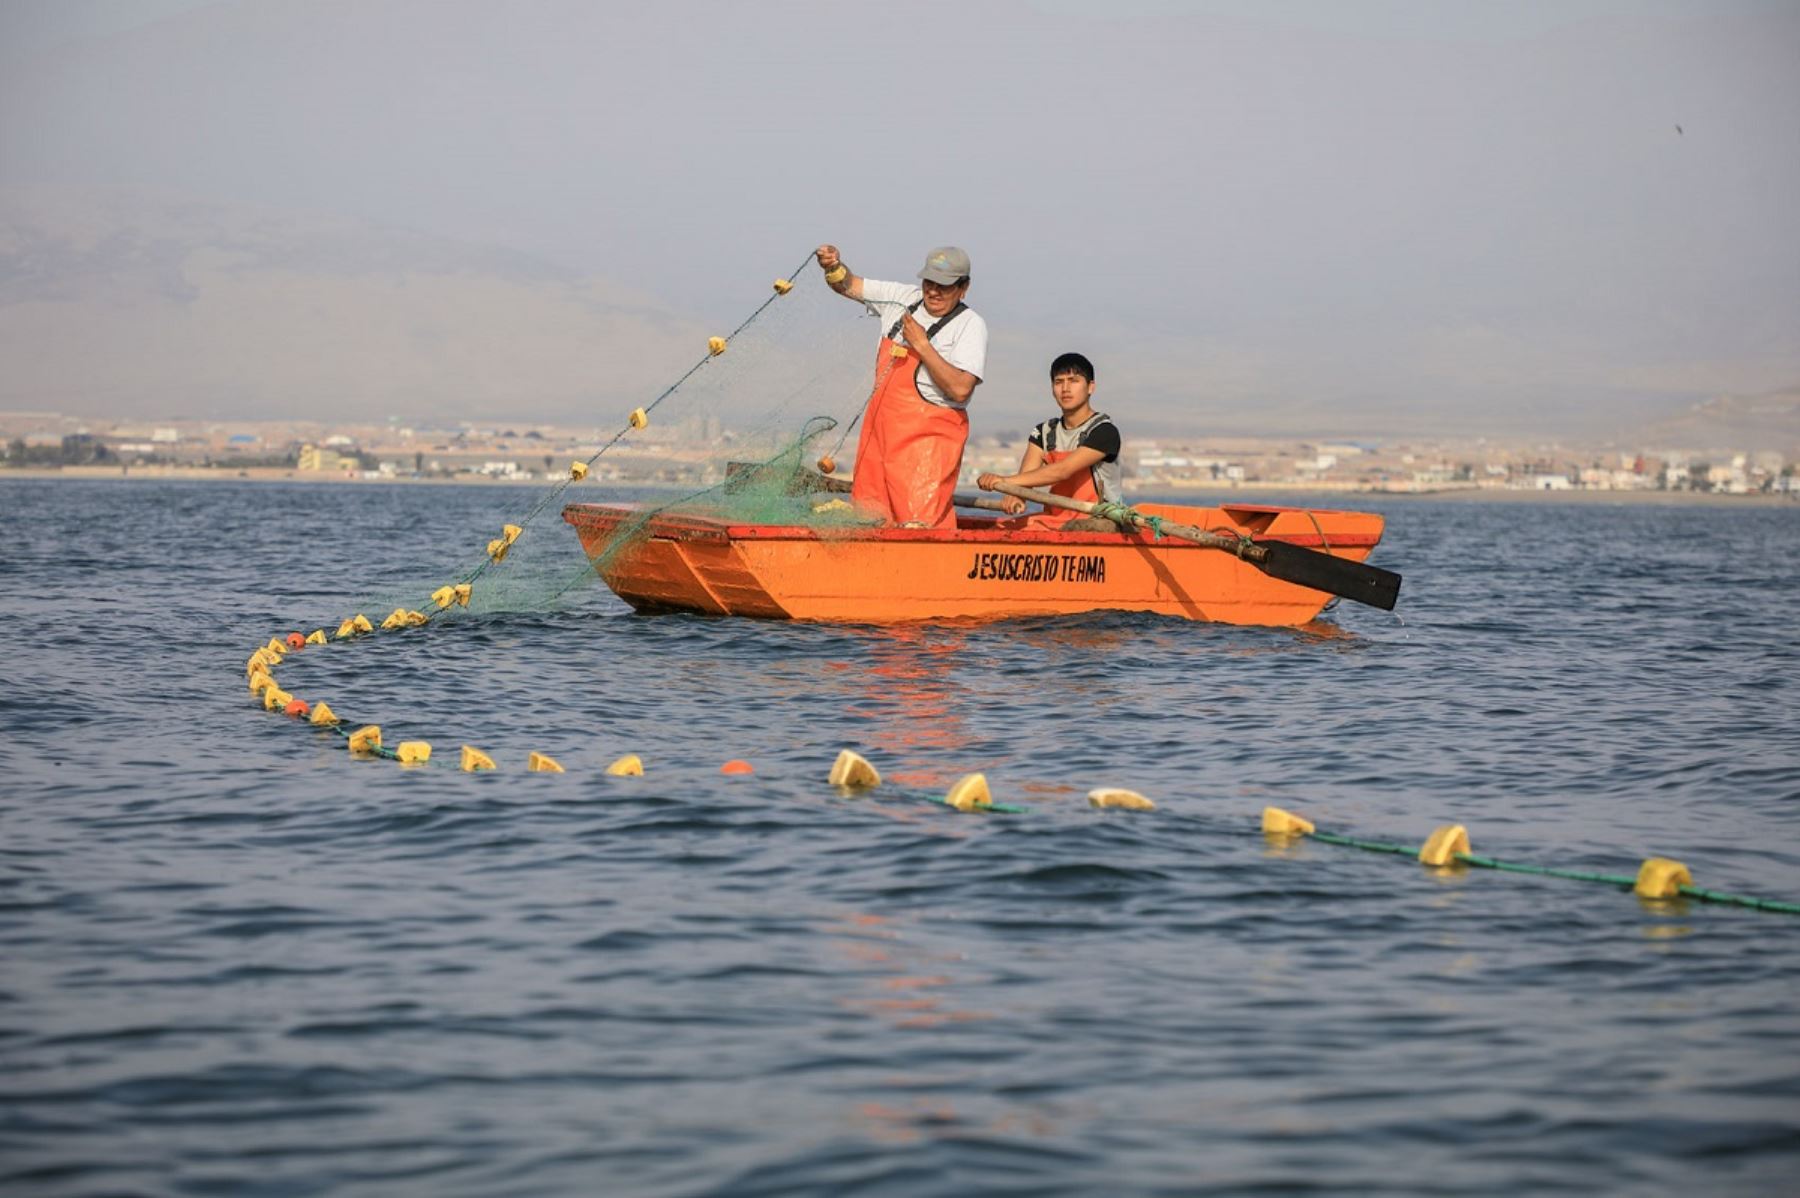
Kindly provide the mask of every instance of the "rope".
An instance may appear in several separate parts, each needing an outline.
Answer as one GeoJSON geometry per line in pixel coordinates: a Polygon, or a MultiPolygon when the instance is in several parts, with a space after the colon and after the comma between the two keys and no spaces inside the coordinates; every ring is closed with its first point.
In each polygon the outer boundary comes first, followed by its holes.
{"type": "Polygon", "coordinates": [[[1417,856],[1418,847],[1364,840],[1315,831],[1308,837],[1326,843],[1361,849],[1367,851],[1407,856],[1417,856]]]}
{"type": "Polygon", "coordinates": [[[1242,532],[1234,526],[1216,526],[1205,530],[1209,533],[1224,540],[1234,542],[1229,546],[1220,546],[1228,549],[1241,559],[1248,558],[1248,551],[1257,547],[1252,535],[1242,532]]]}
{"type": "MultiPolygon", "coordinates": [[[[1453,855],[1456,861],[1470,866],[1504,872],[1602,884],[1630,891],[1635,889],[1638,880],[1634,876],[1575,870],[1502,861],[1494,858],[1459,852],[1453,855]]],[[[1678,887],[1681,896],[1701,901],[1800,916],[1800,904],[1726,893],[1683,884],[1678,887]]],[[[1418,846],[1356,838],[1314,830],[1307,838],[1330,844],[1383,854],[1416,857],[1419,852],[1418,846]]]]}
{"type": "Polygon", "coordinates": [[[1701,901],[1740,906],[1779,913],[1800,915],[1800,904],[1723,893],[1685,885],[1678,887],[1681,894],[1701,901]]]}
{"type": "Polygon", "coordinates": [[[1629,889],[1636,885],[1636,877],[1561,869],[1504,862],[1494,859],[1466,853],[1455,853],[1455,860],[1474,866],[1508,872],[1614,885],[1629,889]]]}
{"type": "Polygon", "coordinates": [[[1125,503],[1117,501],[1101,501],[1095,505],[1095,516],[1106,519],[1126,528],[1137,526],[1149,529],[1153,540],[1160,540],[1164,534],[1162,517],[1140,512],[1125,503]]]}
{"type": "MultiPolygon", "coordinates": [[[[1469,866],[1503,872],[1600,884],[1628,891],[1635,889],[1638,880],[1632,876],[1517,863],[1460,851],[1453,855],[1456,861],[1469,866]]],[[[1681,896],[1698,901],[1790,915],[1800,915],[1800,903],[1739,895],[1683,884],[1678,889],[1681,896]]],[[[1414,845],[1360,838],[1315,830],[1306,834],[1306,838],[1333,845],[1387,855],[1415,858],[1419,851],[1414,845]]],[[[1180,821],[1189,827],[1224,835],[1237,836],[1253,834],[1250,830],[1215,819],[1189,817],[1180,821]]],[[[986,813],[1011,815],[1035,813],[1031,806],[996,802],[970,810],[986,813]]],[[[904,789],[899,793],[907,798],[940,806],[950,806],[946,797],[913,789],[904,789]]],[[[386,746],[369,746],[367,753],[391,760],[399,758],[396,750],[386,746]]],[[[348,721],[331,725],[329,729],[346,742],[353,737],[348,721]]]]}
{"type": "MultiPolygon", "coordinates": [[[[364,751],[374,756],[378,756],[390,760],[397,760],[399,755],[396,749],[385,746],[367,746],[364,751]]],[[[353,734],[347,722],[342,721],[329,726],[331,730],[339,735],[342,740],[349,741],[353,734]]]]}
{"type": "Polygon", "coordinates": [[[1320,538],[1323,550],[1328,555],[1332,554],[1328,537],[1317,518],[1315,512],[1309,508],[1305,512],[1320,538]]]}
{"type": "MultiPolygon", "coordinates": [[[[1027,806],[997,802],[968,808],[970,812],[1001,814],[1032,814],[1032,809],[1027,806]]],[[[941,806],[950,806],[946,797],[933,794],[916,792],[911,796],[921,801],[941,806]]]]}
{"type": "MultiPolygon", "coordinates": [[[[1312,509],[1308,508],[1306,513],[1320,539],[1323,551],[1328,555],[1332,555],[1328,537],[1312,509]]],[[[1321,610],[1322,613],[1334,610],[1340,603],[1340,597],[1334,595],[1329,599],[1321,610]]]]}

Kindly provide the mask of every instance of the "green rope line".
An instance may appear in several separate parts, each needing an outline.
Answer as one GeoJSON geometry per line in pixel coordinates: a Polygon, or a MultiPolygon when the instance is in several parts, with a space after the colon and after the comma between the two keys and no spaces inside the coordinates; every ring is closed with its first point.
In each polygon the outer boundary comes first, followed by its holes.
{"type": "MultiPolygon", "coordinates": [[[[1031,808],[1021,805],[993,802],[986,805],[975,806],[968,809],[966,813],[1022,814],[1031,814],[1031,808]]],[[[921,801],[939,806],[950,807],[947,799],[941,796],[926,794],[918,794],[913,796],[921,801]]],[[[958,811],[962,809],[950,808],[958,811]]]]}
{"type": "Polygon", "coordinates": [[[1114,501],[1102,501],[1096,505],[1095,516],[1109,520],[1116,524],[1128,527],[1135,524],[1136,512],[1126,504],[1114,501]]]}
{"type": "MultiPolygon", "coordinates": [[[[1460,851],[1453,855],[1456,861],[1470,866],[1504,872],[1602,884],[1626,890],[1635,889],[1637,879],[1631,876],[1516,863],[1460,851]]],[[[1800,916],[1800,903],[1733,894],[1684,884],[1678,887],[1681,896],[1699,901],[1800,916]]],[[[1416,846],[1315,831],[1304,837],[1328,844],[1388,855],[1416,857],[1419,851],[1416,846]]],[[[1183,822],[1195,827],[1227,835],[1249,835],[1254,833],[1237,825],[1188,817],[1183,822]]],[[[969,809],[968,813],[1014,815],[1035,813],[1033,807],[996,802],[969,809]]],[[[947,798],[921,791],[903,789],[898,793],[907,799],[949,808],[947,798]]],[[[348,720],[327,726],[343,740],[351,739],[348,720]]],[[[398,757],[396,750],[383,746],[368,749],[369,754],[392,760],[398,757]]]]}
{"type": "MultiPolygon", "coordinates": [[[[1637,877],[1507,862],[1493,858],[1461,852],[1452,855],[1456,861],[1471,866],[1505,872],[1603,884],[1627,890],[1635,890],[1637,877]]],[[[1800,915],[1800,904],[1725,893],[1684,884],[1678,887],[1681,895],[1695,900],[1788,914],[1800,915]]],[[[1385,854],[1417,858],[1420,849],[1416,846],[1350,837],[1315,830],[1306,837],[1330,844],[1385,854]]]]}
{"type": "MultiPolygon", "coordinates": [[[[396,750],[390,747],[382,746],[372,746],[363,750],[369,754],[391,760],[398,760],[398,754],[396,750]]],[[[348,721],[341,720],[328,726],[330,730],[338,735],[347,742],[352,738],[352,733],[347,726],[348,721]]],[[[417,764],[430,764],[426,762],[417,764]]]]}
{"type": "Polygon", "coordinates": [[[1413,857],[1418,854],[1418,847],[1390,843],[1364,840],[1322,832],[1314,831],[1308,837],[1326,843],[1351,847],[1368,851],[1413,857]]]}
{"type": "MultiPolygon", "coordinates": [[[[1451,855],[1456,862],[1469,866],[1502,872],[1600,884],[1628,891],[1635,890],[1637,878],[1632,876],[1510,862],[1477,854],[1460,852],[1451,855]]],[[[1677,891],[1682,897],[1709,903],[1800,916],[1800,903],[1723,892],[1681,883],[1677,891]]],[[[1387,855],[1415,858],[1420,850],[1413,845],[1365,839],[1316,830],[1304,836],[1323,843],[1387,855]]],[[[1188,817],[1181,822],[1201,829],[1226,834],[1249,835],[1249,830],[1215,821],[1188,817]]],[[[968,811],[1007,815],[1032,814],[1033,807],[995,802],[968,811]]],[[[902,797],[949,808],[948,798],[916,790],[900,790],[902,797]]],[[[345,741],[351,740],[350,721],[340,720],[324,727],[345,741]]],[[[389,760],[398,760],[398,750],[387,746],[370,746],[365,752],[389,760]]]]}
{"type": "MultiPolygon", "coordinates": [[[[1635,889],[1637,878],[1629,876],[1560,869],[1504,862],[1471,854],[1456,853],[1456,860],[1475,866],[1509,872],[1607,884],[1630,890],[1635,889]]],[[[1730,894],[1684,884],[1678,887],[1680,895],[1697,900],[1790,914],[1800,914],[1800,904],[1730,894]]]]}
{"type": "Polygon", "coordinates": [[[1094,516],[1108,520],[1128,530],[1134,526],[1146,528],[1150,531],[1152,540],[1162,540],[1164,519],[1160,516],[1143,513],[1124,503],[1116,501],[1101,501],[1095,505],[1094,516]]]}
{"type": "Polygon", "coordinates": [[[1504,862],[1494,859],[1466,853],[1455,853],[1455,860],[1474,866],[1501,871],[1615,885],[1628,889],[1635,888],[1637,878],[1629,876],[1570,870],[1504,862]]]}
{"type": "MultiPolygon", "coordinates": [[[[1020,805],[995,802],[969,809],[968,813],[985,813],[1009,815],[1030,814],[1033,809],[1020,805]]],[[[900,794],[904,797],[944,807],[950,806],[946,798],[929,793],[901,790],[900,794]]],[[[324,726],[347,743],[351,738],[350,721],[340,719],[337,723],[324,726]]],[[[370,746],[364,751],[370,755],[390,760],[398,760],[397,749],[385,746],[370,746]]],[[[434,764],[431,759],[414,765],[429,768],[434,764]]]]}
{"type": "Polygon", "coordinates": [[[1738,906],[1780,913],[1800,915],[1800,904],[1736,895],[1685,885],[1679,886],[1679,892],[1684,896],[1707,902],[1738,906]]]}

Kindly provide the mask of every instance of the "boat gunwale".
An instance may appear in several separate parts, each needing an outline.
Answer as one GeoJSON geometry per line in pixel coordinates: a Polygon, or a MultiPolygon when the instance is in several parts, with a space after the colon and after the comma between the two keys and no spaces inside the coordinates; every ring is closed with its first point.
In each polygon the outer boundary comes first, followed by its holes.
{"type": "MultiPolygon", "coordinates": [[[[1207,546],[1173,537],[1159,537],[1142,528],[1130,532],[1068,531],[969,527],[963,524],[952,530],[846,526],[824,530],[806,525],[734,523],[717,517],[660,513],[650,515],[645,523],[650,536],[683,541],[758,542],[779,541],[852,544],[913,543],[957,545],[999,543],[1066,546],[1125,547],[1135,546],[1177,550],[1207,550],[1207,546]]],[[[1298,531],[1251,536],[1253,543],[1280,542],[1303,547],[1326,547],[1332,550],[1371,550],[1379,544],[1382,534],[1346,533],[1330,536],[1298,531]]],[[[564,521],[572,525],[621,524],[641,516],[641,510],[628,505],[575,502],[563,506],[564,521]]],[[[1213,509],[1275,515],[1290,512],[1361,516],[1374,515],[1340,509],[1316,509],[1232,504],[1213,509]]],[[[997,524],[999,519],[966,518],[980,523],[997,524]]],[[[1221,529],[1222,535],[1235,535],[1235,530],[1221,529]]]]}

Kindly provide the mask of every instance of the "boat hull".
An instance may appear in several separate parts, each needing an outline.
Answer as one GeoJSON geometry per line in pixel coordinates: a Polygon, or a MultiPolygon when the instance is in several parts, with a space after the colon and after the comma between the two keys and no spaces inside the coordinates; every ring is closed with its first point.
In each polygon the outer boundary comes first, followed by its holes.
{"type": "MultiPolygon", "coordinates": [[[[1248,625],[1300,625],[1317,617],[1330,595],[1273,578],[1228,552],[1138,530],[1130,533],[1028,531],[991,519],[960,517],[956,529],[840,528],[733,523],[728,517],[642,513],[629,506],[569,504],[563,512],[606,585],[634,608],[815,621],[879,623],[956,618],[993,619],[1113,610],[1153,612],[1196,620],[1248,625]]],[[[1288,542],[1362,562],[1380,540],[1384,518],[1369,513],[1254,506],[1199,508],[1143,504],[1138,511],[1232,535],[1288,542]]]]}

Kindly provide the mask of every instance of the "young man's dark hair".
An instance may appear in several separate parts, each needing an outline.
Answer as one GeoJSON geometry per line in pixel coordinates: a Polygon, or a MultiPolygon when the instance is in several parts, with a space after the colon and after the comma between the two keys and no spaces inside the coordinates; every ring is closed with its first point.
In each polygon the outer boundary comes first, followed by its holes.
{"type": "Polygon", "coordinates": [[[1050,378],[1054,380],[1059,374],[1077,373],[1090,382],[1094,382],[1096,377],[1093,365],[1084,355],[1073,351],[1059,355],[1052,363],[1050,369],[1050,378]]]}

